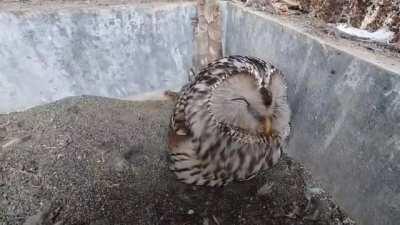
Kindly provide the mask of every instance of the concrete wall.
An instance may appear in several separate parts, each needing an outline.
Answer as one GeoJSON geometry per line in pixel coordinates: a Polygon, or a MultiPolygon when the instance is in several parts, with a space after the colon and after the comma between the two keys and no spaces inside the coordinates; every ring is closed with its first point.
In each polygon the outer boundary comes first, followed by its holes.
{"type": "MultiPolygon", "coordinates": [[[[293,129],[288,150],[290,155],[302,161],[334,196],[336,200],[362,224],[371,225],[397,225],[400,217],[400,60],[390,59],[356,48],[313,37],[294,24],[261,13],[253,12],[234,3],[222,2],[224,55],[237,54],[258,56],[272,62],[287,75],[289,87],[289,98],[293,112],[293,129]]],[[[174,4],[108,6],[62,7],[40,7],[33,9],[0,9],[0,82],[0,112],[14,111],[73,95],[87,94],[114,97],[123,97],[144,93],[157,93],[161,90],[178,88],[185,82],[188,68],[192,66],[193,50],[193,30],[191,18],[196,14],[195,3],[172,3],[174,4]]]]}
{"type": "Polygon", "coordinates": [[[192,65],[193,31],[191,18],[196,15],[195,3],[174,3],[172,4],[161,4],[110,6],[106,7],[96,6],[54,8],[50,7],[41,7],[23,10],[0,9],[0,113],[23,109],[31,106],[53,101],[68,96],[87,94],[111,97],[123,97],[146,92],[180,87],[186,80],[187,71],[192,65]]]}
{"type": "Polygon", "coordinates": [[[289,98],[293,112],[293,130],[288,149],[290,155],[304,162],[341,205],[363,225],[398,225],[400,219],[400,60],[389,59],[355,48],[348,48],[313,37],[305,33],[301,28],[290,23],[259,13],[252,12],[240,6],[230,3],[223,3],[224,33],[224,49],[226,55],[234,54],[253,55],[271,61],[287,75],[289,86],[289,98]]]}

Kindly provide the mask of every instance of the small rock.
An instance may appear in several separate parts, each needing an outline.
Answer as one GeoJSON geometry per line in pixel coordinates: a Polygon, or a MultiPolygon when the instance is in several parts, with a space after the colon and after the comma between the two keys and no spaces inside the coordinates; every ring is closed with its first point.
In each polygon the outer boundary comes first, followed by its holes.
{"type": "Polygon", "coordinates": [[[7,142],[1,146],[3,147],[1,148],[5,149],[7,148],[15,145],[22,142],[23,141],[19,138],[13,138],[7,142]]]}
{"type": "Polygon", "coordinates": [[[6,148],[14,146],[23,142],[25,142],[31,139],[32,136],[30,135],[26,135],[22,137],[13,138],[9,140],[9,141],[2,145],[2,148],[6,149],[6,148]]]}
{"type": "Polygon", "coordinates": [[[5,127],[1,127],[0,125],[0,140],[3,140],[7,135],[7,131],[5,127]]]}
{"type": "Polygon", "coordinates": [[[272,188],[274,184],[272,183],[267,183],[265,184],[257,191],[257,195],[264,195],[268,194],[272,192],[272,188]]]}
{"type": "Polygon", "coordinates": [[[307,192],[312,195],[320,195],[324,193],[324,190],[321,188],[317,187],[313,187],[311,188],[307,188],[307,192]]]}
{"type": "Polygon", "coordinates": [[[120,156],[116,156],[111,162],[112,169],[117,172],[121,172],[128,171],[130,169],[130,165],[128,161],[124,158],[120,156]]]}
{"type": "Polygon", "coordinates": [[[188,212],[189,216],[190,215],[194,214],[194,210],[190,209],[188,212]]]}

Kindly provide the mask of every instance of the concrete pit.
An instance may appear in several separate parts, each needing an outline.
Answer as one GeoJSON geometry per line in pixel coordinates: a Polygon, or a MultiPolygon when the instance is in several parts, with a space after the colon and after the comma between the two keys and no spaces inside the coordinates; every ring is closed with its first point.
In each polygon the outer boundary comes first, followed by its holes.
{"type": "Polygon", "coordinates": [[[177,89],[184,84],[197,52],[193,19],[197,15],[195,2],[134,4],[68,4],[17,6],[0,8],[0,31],[0,48],[0,113],[0,131],[0,224],[273,224],[354,224],[353,219],[359,224],[374,225],[397,225],[400,217],[400,59],[379,49],[372,51],[359,43],[327,37],[314,32],[305,18],[298,16],[278,16],[252,10],[239,3],[220,1],[223,55],[237,54],[257,56],[270,61],[286,74],[289,86],[289,99],[293,113],[292,122],[293,130],[288,144],[287,155],[277,167],[264,173],[250,183],[234,184],[223,190],[195,188],[176,183],[166,167],[165,134],[172,105],[170,101],[130,102],[110,98],[146,99],[156,97],[164,90],[177,89]],[[95,95],[109,98],[87,96],[66,98],[67,96],[95,95]]]}

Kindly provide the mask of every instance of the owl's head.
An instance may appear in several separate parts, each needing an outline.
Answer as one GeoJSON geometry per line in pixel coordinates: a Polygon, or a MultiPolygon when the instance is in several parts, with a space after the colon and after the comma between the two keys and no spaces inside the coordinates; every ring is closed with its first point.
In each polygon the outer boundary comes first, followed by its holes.
{"type": "Polygon", "coordinates": [[[270,74],[260,81],[253,77],[246,74],[238,74],[229,78],[215,89],[211,98],[212,106],[211,108],[218,120],[222,121],[226,123],[243,129],[251,133],[264,133],[268,135],[270,131],[273,114],[273,105],[275,101],[275,93],[277,89],[276,85],[280,85],[274,82],[274,75],[270,74]]]}

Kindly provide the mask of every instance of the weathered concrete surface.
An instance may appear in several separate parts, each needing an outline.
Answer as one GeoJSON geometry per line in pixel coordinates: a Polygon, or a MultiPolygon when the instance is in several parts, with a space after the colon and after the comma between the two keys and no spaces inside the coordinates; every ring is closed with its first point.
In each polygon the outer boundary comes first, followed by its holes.
{"type": "Polygon", "coordinates": [[[311,180],[310,176],[300,164],[285,156],[273,169],[262,173],[254,179],[244,182],[231,184],[223,188],[203,188],[190,186],[177,182],[167,166],[166,139],[168,124],[173,105],[171,101],[134,102],[96,97],[84,96],[64,99],[54,103],[33,108],[24,112],[0,115],[0,225],[48,225],[76,224],[105,225],[111,224],[128,225],[185,225],[240,225],[308,225],[312,224],[329,225],[353,225],[354,223],[330,200],[328,195],[311,180]]]}
{"type": "Polygon", "coordinates": [[[2,0],[0,4],[9,6],[12,5],[17,5],[21,6],[25,5],[30,6],[38,5],[59,4],[65,5],[66,4],[82,4],[80,3],[87,4],[102,4],[106,5],[113,4],[122,4],[137,3],[166,2],[179,2],[196,1],[194,0],[90,0],[92,1],[84,0],[2,0]]]}
{"type": "Polygon", "coordinates": [[[226,3],[222,5],[224,10],[224,47],[226,55],[237,54],[258,56],[272,62],[288,76],[288,94],[293,112],[293,132],[291,136],[288,151],[291,156],[302,161],[332,194],[341,205],[363,225],[398,225],[400,220],[400,71],[400,63],[398,59],[390,59],[355,48],[349,48],[324,40],[310,36],[299,27],[287,21],[259,13],[253,12],[236,4],[226,3]]]}
{"type": "Polygon", "coordinates": [[[185,82],[187,73],[192,64],[193,34],[191,19],[196,13],[195,3],[183,3],[169,4],[117,5],[109,6],[91,5],[63,7],[37,7],[22,9],[2,8],[0,14],[0,112],[12,111],[56,100],[68,96],[87,94],[112,97],[124,97],[143,92],[177,88],[185,82]]]}

